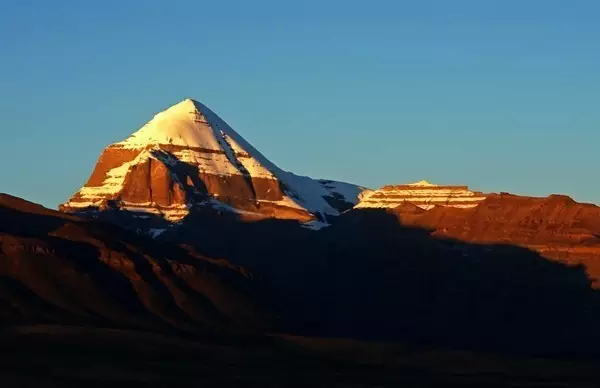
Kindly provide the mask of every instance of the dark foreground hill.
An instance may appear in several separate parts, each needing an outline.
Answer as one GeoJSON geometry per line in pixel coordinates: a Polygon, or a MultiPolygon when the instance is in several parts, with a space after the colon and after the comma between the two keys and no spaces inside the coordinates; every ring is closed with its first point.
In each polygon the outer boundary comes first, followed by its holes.
{"type": "Polygon", "coordinates": [[[210,256],[225,258],[263,276],[280,313],[285,331],[311,336],[331,336],[371,340],[411,342],[439,346],[525,354],[576,356],[598,354],[600,339],[597,323],[600,319],[600,293],[594,288],[595,238],[591,224],[578,223],[578,211],[565,218],[561,214],[562,200],[535,201],[528,207],[523,204],[524,220],[512,224],[488,213],[499,206],[494,198],[474,209],[434,209],[422,213],[405,207],[394,212],[376,209],[355,209],[340,216],[333,225],[316,232],[301,227],[293,221],[267,220],[252,222],[237,221],[229,216],[210,217],[206,214],[191,214],[178,226],[160,236],[161,239],[194,245],[195,249],[210,256]],[[490,232],[502,228],[516,228],[515,236],[540,229],[539,236],[528,240],[511,240],[514,235],[507,231],[508,240],[490,232]],[[546,247],[557,253],[569,245],[573,250],[586,248],[592,255],[581,257],[569,256],[564,259],[546,254],[546,247]],[[490,239],[478,242],[476,231],[481,220],[487,220],[489,228],[480,228],[490,239]],[[455,231],[468,231],[476,237],[465,236],[455,231]],[[582,236],[588,239],[586,243],[577,242],[582,236]],[[546,213],[538,214],[539,206],[545,209],[546,213]],[[439,214],[440,220],[426,218],[439,214]],[[543,230],[538,225],[549,225],[543,230]]]}
{"type": "MultiPolygon", "coordinates": [[[[192,213],[160,236],[161,242],[106,224],[60,213],[8,196],[2,196],[0,210],[3,222],[0,228],[0,312],[4,323],[19,324],[47,323],[195,333],[220,332],[282,332],[314,337],[336,337],[408,343],[425,346],[499,352],[507,354],[570,357],[600,357],[600,331],[596,330],[600,317],[600,293],[594,289],[587,263],[558,261],[526,247],[499,242],[465,242],[450,233],[456,230],[469,230],[494,209],[511,209],[508,203],[498,207],[496,198],[488,199],[480,207],[465,210],[445,208],[447,212],[462,212],[431,221],[431,215],[440,214],[436,209],[423,213],[400,207],[393,212],[362,208],[345,213],[332,226],[317,232],[302,227],[295,221],[275,219],[249,222],[232,218],[231,213],[192,213]],[[448,235],[439,235],[432,222],[440,224],[448,235]]],[[[553,199],[531,209],[550,208],[550,214],[560,214],[565,202],[553,199]]],[[[558,241],[574,239],[584,233],[561,228],[562,233],[549,234],[558,241]]],[[[544,214],[541,221],[552,226],[557,223],[544,214]]],[[[566,218],[576,220],[580,210],[566,218]]],[[[484,232],[500,227],[493,223],[484,232]]],[[[593,247],[593,233],[588,243],[593,247]]]]}
{"type": "Polygon", "coordinates": [[[2,324],[48,323],[126,327],[140,329],[194,331],[221,330],[254,330],[267,328],[268,319],[258,303],[261,299],[255,295],[260,292],[258,283],[246,269],[228,262],[199,255],[182,247],[161,244],[115,227],[50,210],[11,196],[0,195],[0,317],[2,324]]]}
{"type": "MultiPolygon", "coordinates": [[[[465,242],[449,235],[438,235],[435,228],[418,217],[427,214],[407,206],[390,211],[363,209],[344,213],[331,227],[315,232],[288,220],[241,221],[226,214],[192,213],[176,228],[164,232],[160,241],[107,224],[49,210],[6,194],[0,197],[0,315],[2,322],[0,381],[5,386],[103,386],[117,382],[137,386],[196,386],[201,383],[222,386],[400,386],[543,386],[592,387],[600,379],[592,364],[598,359],[600,300],[584,263],[563,263],[524,247],[496,242],[465,242]]],[[[470,221],[460,221],[473,213],[465,212],[444,221],[445,231],[468,230],[470,221]]],[[[574,233],[556,238],[577,238],[574,233]]]]}
{"type": "Polygon", "coordinates": [[[505,357],[482,353],[415,348],[389,343],[370,343],[347,340],[313,339],[298,337],[269,337],[259,341],[245,341],[241,340],[221,342],[195,339],[186,339],[147,332],[58,326],[22,326],[3,330],[0,334],[0,386],[5,387],[105,387],[114,384],[131,387],[196,387],[200,386],[223,387],[499,387],[561,387],[584,388],[596,387],[600,377],[595,363],[583,361],[565,361],[537,358],[505,357]]]}

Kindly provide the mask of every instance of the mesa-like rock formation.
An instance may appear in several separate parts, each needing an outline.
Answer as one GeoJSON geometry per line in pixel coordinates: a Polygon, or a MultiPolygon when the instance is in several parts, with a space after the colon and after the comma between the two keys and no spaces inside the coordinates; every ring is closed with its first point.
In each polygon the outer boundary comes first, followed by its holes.
{"type": "Polygon", "coordinates": [[[436,206],[446,206],[460,208],[469,208],[477,206],[486,196],[482,193],[469,190],[468,186],[443,186],[432,184],[426,181],[420,181],[415,183],[402,185],[387,185],[366,195],[356,206],[356,208],[393,208],[404,203],[410,203],[424,209],[428,210],[436,206]]]}
{"type": "Polygon", "coordinates": [[[87,183],[60,209],[67,212],[80,212],[116,209],[156,215],[171,221],[178,221],[187,216],[192,208],[203,206],[236,213],[243,218],[257,219],[266,218],[292,219],[301,221],[324,220],[329,216],[334,216],[356,204],[364,188],[347,183],[313,179],[283,171],[261,154],[210,109],[196,101],[187,99],[158,114],[149,122],[125,140],[111,145],[105,149],[87,183]]]}

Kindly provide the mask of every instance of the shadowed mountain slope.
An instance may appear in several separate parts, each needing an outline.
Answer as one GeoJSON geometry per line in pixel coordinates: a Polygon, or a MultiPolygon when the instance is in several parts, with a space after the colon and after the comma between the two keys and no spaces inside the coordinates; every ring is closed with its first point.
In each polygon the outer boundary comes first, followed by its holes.
{"type": "MultiPolygon", "coordinates": [[[[471,242],[436,232],[435,223],[444,221],[428,218],[440,213],[468,229],[471,221],[467,217],[479,209],[434,208],[428,212],[408,203],[393,211],[377,209],[355,209],[340,216],[332,226],[316,231],[306,229],[294,221],[268,220],[246,222],[229,215],[190,214],[180,225],[160,235],[161,239],[194,245],[195,249],[210,256],[223,257],[262,275],[276,301],[287,331],[314,336],[331,336],[409,342],[439,346],[538,354],[591,354],[597,351],[600,339],[596,324],[600,318],[600,296],[594,288],[590,268],[584,260],[558,260],[522,246],[504,241],[471,242]]],[[[524,202],[537,209],[540,204],[556,203],[559,209],[563,204],[555,198],[531,201],[525,197],[524,202]]],[[[544,223],[553,224],[553,215],[561,213],[552,205],[553,211],[540,216],[544,223]]],[[[498,199],[491,196],[481,210],[498,199]]]]}
{"type": "Polygon", "coordinates": [[[197,254],[182,247],[162,244],[113,226],[83,219],[51,210],[7,195],[0,195],[0,297],[0,316],[3,323],[62,323],[166,330],[203,331],[219,328],[264,329],[267,321],[254,295],[260,292],[257,283],[248,271],[225,260],[218,260],[197,254]]]}

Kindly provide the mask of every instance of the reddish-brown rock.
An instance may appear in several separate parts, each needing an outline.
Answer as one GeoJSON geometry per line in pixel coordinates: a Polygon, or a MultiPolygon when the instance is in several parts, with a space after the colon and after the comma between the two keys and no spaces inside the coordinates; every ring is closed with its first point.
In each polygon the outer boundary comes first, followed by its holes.
{"type": "Polygon", "coordinates": [[[188,215],[191,208],[199,206],[210,206],[228,210],[239,214],[241,218],[271,218],[292,219],[304,222],[330,215],[335,215],[357,203],[364,188],[340,182],[314,180],[307,177],[301,177],[282,170],[266,159],[212,111],[196,101],[186,100],[158,114],[147,124],[124,141],[113,144],[105,149],[87,183],[60,209],[67,212],[77,212],[115,208],[159,215],[171,221],[178,221],[188,215]]]}
{"type": "Polygon", "coordinates": [[[461,209],[445,207],[436,207],[426,212],[418,213],[408,211],[404,208],[397,208],[390,211],[399,218],[401,224],[422,227],[432,230],[432,235],[457,239],[463,241],[477,243],[501,243],[525,247],[536,251],[546,257],[572,265],[584,264],[596,287],[600,287],[600,207],[592,204],[579,203],[564,195],[553,195],[543,198],[526,197],[502,193],[490,195],[476,207],[468,209],[461,209]]]}

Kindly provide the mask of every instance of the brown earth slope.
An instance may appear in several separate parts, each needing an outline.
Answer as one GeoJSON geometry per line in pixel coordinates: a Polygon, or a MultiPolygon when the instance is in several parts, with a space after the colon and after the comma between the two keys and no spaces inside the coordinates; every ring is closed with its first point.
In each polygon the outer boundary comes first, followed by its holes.
{"type": "Polygon", "coordinates": [[[173,329],[189,331],[202,331],[218,327],[261,328],[266,322],[253,296],[258,290],[250,272],[225,260],[218,260],[195,254],[182,247],[159,244],[147,238],[128,233],[117,228],[54,211],[8,195],[0,195],[0,320],[4,323],[60,323],[153,329],[173,329]]]}
{"type": "Polygon", "coordinates": [[[595,287],[600,287],[600,207],[592,204],[579,203],[564,195],[553,195],[541,198],[519,196],[503,193],[490,195],[477,207],[470,209],[460,209],[444,207],[437,207],[426,212],[419,212],[407,205],[392,210],[403,225],[419,226],[432,230],[433,236],[454,238],[466,242],[486,244],[502,243],[520,246],[531,249],[550,259],[556,260],[569,265],[583,264],[595,287]]]}

